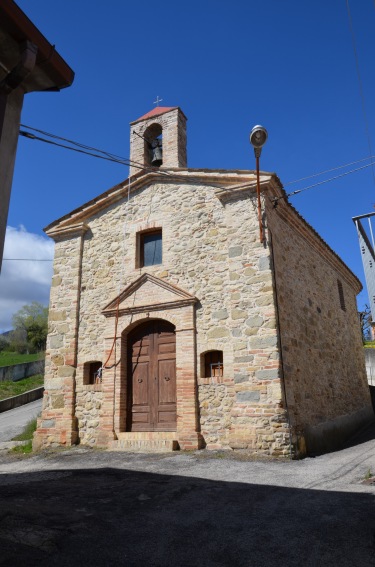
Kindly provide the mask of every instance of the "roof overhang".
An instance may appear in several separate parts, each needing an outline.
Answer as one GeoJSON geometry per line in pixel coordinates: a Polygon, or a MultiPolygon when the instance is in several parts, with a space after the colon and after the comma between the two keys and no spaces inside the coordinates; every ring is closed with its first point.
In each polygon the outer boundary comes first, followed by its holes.
{"type": "MultiPolygon", "coordinates": [[[[44,231],[53,238],[56,231],[81,223],[104,210],[108,207],[134,193],[155,183],[170,184],[184,184],[194,186],[204,185],[214,188],[216,197],[222,202],[251,195],[256,195],[256,172],[246,170],[230,170],[184,169],[179,168],[173,169],[168,169],[167,175],[160,168],[154,172],[139,173],[107,191],[45,227],[44,231]]],[[[262,191],[266,190],[270,184],[276,187],[280,182],[275,174],[260,172],[260,182],[262,191]]]]}
{"type": "Polygon", "coordinates": [[[0,11],[0,81],[4,79],[11,70],[18,64],[23,44],[28,41],[37,47],[36,63],[33,70],[22,83],[22,87],[25,92],[59,90],[71,85],[74,79],[74,72],[60,55],[39,30],[13,0],[0,0],[0,11]]]}

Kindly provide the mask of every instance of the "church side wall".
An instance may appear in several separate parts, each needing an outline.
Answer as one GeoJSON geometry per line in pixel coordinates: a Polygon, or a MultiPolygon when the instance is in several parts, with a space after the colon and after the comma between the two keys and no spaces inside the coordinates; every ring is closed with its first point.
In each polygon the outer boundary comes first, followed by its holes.
{"type": "MultiPolygon", "coordinates": [[[[93,445],[98,444],[98,423],[103,412],[102,399],[106,383],[106,370],[103,376],[103,384],[95,386],[84,384],[84,364],[93,361],[105,362],[107,346],[104,340],[110,335],[102,309],[128,285],[146,272],[183,289],[198,299],[195,309],[196,337],[196,359],[191,367],[198,369],[194,378],[197,388],[197,418],[198,428],[208,448],[243,448],[267,454],[286,455],[290,453],[289,434],[280,375],[280,365],[273,283],[269,249],[260,244],[255,197],[247,195],[223,203],[216,197],[214,187],[183,184],[157,183],[133,193],[128,204],[126,198],[84,221],[88,228],[83,238],[82,253],[82,273],[80,285],[79,318],[75,405],[81,443],[93,445]],[[161,227],[163,234],[163,264],[136,268],[137,232],[161,227]],[[222,350],[224,354],[224,376],[217,381],[206,377],[202,371],[204,353],[211,350],[222,350]]],[[[76,263],[76,257],[68,254],[70,243],[57,246],[55,269],[61,278],[59,294],[53,296],[53,313],[60,313],[69,299],[70,290],[64,299],[63,291],[69,288],[69,262],[76,263]]],[[[64,362],[55,360],[58,366],[64,362]]]]}
{"type": "Polygon", "coordinates": [[[279,204],[279,208],[268,211],[268,222],[271,230],[281,338],[281,342],[288,407],[292,426],[300,452],[318,453],[337,448],[344,439],[373,418],[364,362],[362,343],[357,311],[356,294],[344,267],[340,269],[328,261],[306,238],[308,230],[297,217],[293,221],[293,225],[282,218],[283,210],[279,204]],[[337,280],[341,281],[346,311],[341,307],[337,280]]]}
{"type": "Polygon", "coordinates": [[[81,271],[82,234],[74,234],[55,243],[54,271],[50,295],[48,331],[46,355],[43,406],[42,416],[38,421],[38,429],[34,437],[34,448],[39,448],[45,445],[62,444],[74,444],[77,440],[77,427],[75,413],[75,385],[77,337],[77,315],[79,308],[79,294],[81,271]]]}

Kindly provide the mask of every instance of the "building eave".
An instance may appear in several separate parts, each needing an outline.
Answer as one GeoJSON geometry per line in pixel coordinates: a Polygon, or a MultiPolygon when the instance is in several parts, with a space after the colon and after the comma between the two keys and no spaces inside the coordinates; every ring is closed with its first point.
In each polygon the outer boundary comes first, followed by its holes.
{"type": "MultiPolygon", "coordinates": [[[[74,72],[56,50],[54,45],[50,43],[13,0],[1,0],[0,7],[0,25],[1,63],[10,70],[18,63],[20,52],[20,46],[26,41],[32,42],[37,48],[36,64],[34,69],[26,79],[22,85],[25,92],[52,90],[59,90],[70,86],[74,79],[74,72]]],[[[6,72],[2,69],[0,75],[0,80],[6,72]]]]}
{"type": "MultiPolygon", "coordinates": [[[[177,168],[168,170],[168,176],[161,169],[151,172],[142,172],[125,180],[111,188],[45,227],[44,231],[48,234],[57,227],[63,227],[76,224],[99,213],[109,206],[126,197],[128,193],[131,195],[135,192],[153,183],[160,183],[167,184],[179,182],[194,185],[203,184],[213,186],[218,192],[218,198],[222,198],[226,190],[232,193],[236,190],[240,191],[244,189],[255,191],[255,185],[256,175],[254,171],[244,170],[220,170],[198,169],[186,169],[177,168]]],[[[271,179],[273,174],[261,172],[262,186],[266,186],[271,179]]]]}
{"type": "MultiPolygon", "coordinates": [[[[175,168],[168,170],[168,175],[164,174],[162,169],[150,172],[141,172],[117,185],[47,226],[44,230],[49,236],[63,232],[70,226],[84,225],[84,221],[104,210],[109,206],[115,203],[141,189],[154,183],[168,184],[177,182],[195,185],[204,184],[214,188],[216,197],[224,203],[241,198],[255,196],[256,192],[256,172],[249,170],[231,170],[187,169],[175,168]]],[[[268,195],[268,199],[277,199],[277,212],[286,222],[292,226],[321,254],[340,272],[345,280],[359,293],[362,288],[361,282],[340,257],[325,241],[319,234],[302,216],[289,201],[278,176],[274,173],[260,172],[260,180],[261,192],[268,195]]]]}

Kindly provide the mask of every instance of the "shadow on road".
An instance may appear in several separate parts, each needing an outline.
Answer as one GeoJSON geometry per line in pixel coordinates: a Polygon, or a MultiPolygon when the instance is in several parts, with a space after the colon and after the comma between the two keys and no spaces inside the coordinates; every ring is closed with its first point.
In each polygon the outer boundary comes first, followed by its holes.
{"type": "Polygon", "coordinates": [[[66,470],[5,475],[0,490],[0,565],[49,566],[115,566],[206,567],[228,566],[235,567],[336,566],[375,566],[375,504],[373,494],[329,492],[206,480],[198,478],[155,474],[110,468],[95,470],[66,470]]]}
{"type": "Polygon", "coordinates": [[[356,446],[375,439],[375,419],[374,422],[352,437],[345,444],[343,448],[347,448],[356,446]]]}

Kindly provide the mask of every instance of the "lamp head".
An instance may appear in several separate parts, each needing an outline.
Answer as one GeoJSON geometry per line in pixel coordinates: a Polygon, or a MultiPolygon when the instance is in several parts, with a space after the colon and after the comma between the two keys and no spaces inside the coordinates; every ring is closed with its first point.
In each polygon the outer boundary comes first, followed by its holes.
{"type": "Polygon", "coordinates": [[[250,134],[250,142],[254,149],[261,149],[266,142],[268,137],[268,135],[267,131],[264,127],[260,125],[255,125],[257,126],[254,126],[250,134]]]}

